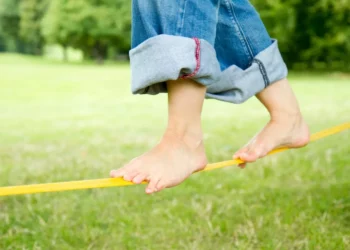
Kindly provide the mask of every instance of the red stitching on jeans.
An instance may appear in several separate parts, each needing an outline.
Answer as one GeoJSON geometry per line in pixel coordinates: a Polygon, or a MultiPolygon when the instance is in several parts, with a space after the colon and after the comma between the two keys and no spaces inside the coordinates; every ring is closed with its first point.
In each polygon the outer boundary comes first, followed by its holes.
{"type": "Polygon", "coordinates": [[[194,71],[190,74],[186,74],[181,77],[181,79],[185,79],[193,77],[197,74],[199,70],[201,65],[200,64],[200,40],[197,38],[193,38],[196,44],[195,59],[196,57],[196,67],[194,71]]]}

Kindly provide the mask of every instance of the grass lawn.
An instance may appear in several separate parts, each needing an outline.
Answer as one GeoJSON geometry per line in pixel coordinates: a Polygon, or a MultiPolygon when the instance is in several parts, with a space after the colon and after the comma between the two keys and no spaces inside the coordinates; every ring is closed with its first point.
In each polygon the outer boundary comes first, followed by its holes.
{"type": "MultiPolygon", "coordinates": [[[[344,132],[311,144],[305,148],[286,152],[263,159],[243,170],[232,167],[194,175],[178,187],[150,196],[144,195],[144,186],[140,186],[31,195],[0,198],[0,249],[196,249],[204,250],[221,249],[315,249],[326,250],[350,249],[350,132],[344,132]]],[[[130,74],[128,65],[109,65],[103,66],[68,64],[56,64],[42,60],[13,55],[0,55],[0,186],[100,178],[107,177],[110,170],[121,166],[129,160],[151,148],[158,141],[166,122],[166,95],[150,96],[132,96],[130,92],[130,74]]],[[[210,162],[229,160],[236,149],[247,142],[266,122],[268,118],[266,111],[254,98],[241,105],[234,105],[211,100],[206,101],[203,115],[206,149],[210,162]]],[[[313,132],[350,121],[350,75],[337,73],[317,75],[297,74],[290,75],[290,81],[299,98],[305,117],[313,132]]]]}

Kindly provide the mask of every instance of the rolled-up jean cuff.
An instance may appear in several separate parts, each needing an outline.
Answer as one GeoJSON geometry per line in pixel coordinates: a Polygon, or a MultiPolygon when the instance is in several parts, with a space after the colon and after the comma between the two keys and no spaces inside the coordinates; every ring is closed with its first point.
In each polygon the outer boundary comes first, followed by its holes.
{"type": "Polygon", "coordinates": [[[135,94],[156,94],[167,91],[165,82],[169,80],[176,80],[182,77],[191,76],[189,77],[206,86],[218,81],[221,73],[219,64],[216,58],[216,53],[213,47],[209,43],[204,40],[200,40],[177,36],[165,35],[159,35],[149,39],[130,51],[130,57],[132,76],[132,92],[135,94]]]}
{"type": "Polygon", "coordinates": [[[272,40],[271,45],[255,56],[251,64],[247,69],[243,70],[237,66],[233,65],[224,70],[221,74],[220,80],[207,88],[207,98],[211,98],[233,103],[241,103],[260,92],[273,83],[279,80],[286,78],[288,74],[288,70],[286,64],[285,64],[278,48],[277,40],[272,40]]]}
{"type": "Polygon", "coordinates": [[[193,39],[179,36],[163,35],[159,35],[149,39],[130,51],[130,57],[132,77],[132,94],[155,94],[167,92],[166,81],[175,80],[182,78],[190,78],[207,87],[207,92],[206,97],[234,103],[241,103],[262,90],[272,83],[286,77],[287,73],[287,69],[278,50],[277,41],[273,41],[269,47],[257,55],[254,59],[251,66],[245,70],[243,70],[234,65],[223,71],[220,70],[220,66],[216,56],[215,50],[210,43],[201,39],[193,39]]]}

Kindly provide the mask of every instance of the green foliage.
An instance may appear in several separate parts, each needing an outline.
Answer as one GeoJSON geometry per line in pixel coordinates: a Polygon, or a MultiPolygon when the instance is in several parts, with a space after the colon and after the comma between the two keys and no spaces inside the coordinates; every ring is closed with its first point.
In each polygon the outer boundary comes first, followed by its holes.
{"type": "Polygon", "coordinates": [[[20,18],[20,34],[24,41],[31,46],[34,54],[42,54],[42,50],[44,45],[44,40],[41,34],[41,21],[46,11],[49,0],[25,0],[20,2],[19,8],[20,18]]]}
{"type": "Polygon", "coordinates": [[[19,35],[19,24],[20,20],[19,11],[19,4],[20,0],[1,0],[0,3],[0,40],[4,50],[11,51],[21,51],[20,44],[21,43],[19,35]]]}
{"type": "Polygon", "coordinates": [[[267,0],[252,0],[252,2],[259,11],[259,13],[264,22],[265,25],[268,29],[268,31],[272,37],[278,38],[279,46],[282,51],[289,51],[290,47],[291,38],[296,28],[296,13],[295,9],[291,5],[291,1],[273,0],[265,1],[267,0]]]}
{"type": "Polygon", "coordinates": [[[5,39],[2,35],[0,31],[0,52],[2,52],[6,50],[6,48],[5,39]]]}
{"type": "Polygon", "coordinates": [[[40,29],[41,31],[40,25],[42,16],[44,13],[48,0],[0,0],[0,50],[13,51],[32,54],[41,54],[44,45],[40,29]]]}
{"type": "MultiPolygon", "coordinates": [[[[63,6],[64,1],[58,0],[52,0],[45,15],[42,20],[41,27],[41,33],[45,39],[48,44],[58,44],[62,46],[65,52],[70,41],[68,34],[65,29],[62,25],[62,20],[64,17],[64,4],[63,6]]],[[[64,58],[67,59],[66,52],[64,58]]]]}
{"type": "Polygon", "coordinates": [[[17,38],[18,36],[19,24],[20,19],[19,12],[19,6],[20,0],[2,0],[0,6],[0,25],[3,35],[8,36],[13,38],[17,38]]]}
{"type": "Polygon", "coordinates": [[[252,0],[252,3],[257,7],[268,30],[272,36],[278,38],[281,50],[287,63],[291,66],[297,62],[303,62],[307,64],[309,68],[315,67],[315,62],[324,62],[327,68],[333,68],[350,69],[350,0],[344,0],[337,1],[329,0],[289,0],[285,1],[279,0],[252,0]]]}
{"type": "Polygon", "coordinates": [[[310,29],[309,33],[311,38],[311,45],[302,55],[304,60],[311,61],[323,61],[329,63],[335,60],[336,61],[344,60],[344,63],[350,64],[350,1],[341,1],[324,0],[318,1],[314,5],[310,7],[310,12],[314,14],[314,26],[319,29],[310,29]]]}
{"type": "MultiPolygon", "coordinates": [[[[45,44],[59,44],[65,48],[72,47],[81,50],[87,59],[95,58],[100,62],[107,57],[114,57],[119,53],[127,54],[130,46],[131,16],[131,0],[0,0],[0,51],[17,51],[22,53],[41,54],[45,44]]],[[[285,60],[290,67],[333,69],[350,70],[350,0],[251,0],[252,4],[257,8],[271,36],[279,40],[279,45],[285,60]]]]}
{"type": "Polygon", "coordinates": [[[117,49],[123,52],[129,50],[131,22],[130,15],[130,2],[127,0],[105,0],[101,1],[87,0],[77,0],[73,1],[65,0],[53,0],[43,20],[43,33],[48,42],[55,43],[59,43],[65,46],[69,46],[80,49],[84,52],[85,57],[89,58],[93,57],[100,60],[106,57],[108,49],[112,47],[117,49]]]}

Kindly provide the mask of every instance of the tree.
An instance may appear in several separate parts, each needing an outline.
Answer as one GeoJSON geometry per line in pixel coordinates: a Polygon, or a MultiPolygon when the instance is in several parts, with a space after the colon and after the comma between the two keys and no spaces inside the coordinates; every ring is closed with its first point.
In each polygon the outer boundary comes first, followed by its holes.
{"type": "Polygon", "coordinates": [[[41,34],[44,38],[48,44],[58,44],[62,46],[64,50],[64,60],[67,61],[67,48],[70,44],[70,40],[68,36],[68,33],[63,25],[65,22],[62,21],[62,18],[65,18],[65,6],[66,0],[52,0],[48,7],[47,11],[44,16],[41,23],[41,34]]]}
{"type": "Polygon", "coordinates": [[[0,29],[3,42],[5,50],[16,51],[21,51],[22,47],[21,40],[19,36],[19,24],[20,20],[19,11],[19,6],[20,0],[2,0],[0,3],[0,29]]]}
{"type": "MultiPolygon", "coordinates": [[[[121,53],[127,53],[130,47],[131,15],[131,0],[0,0],[0,51],[15,51],[23,53],[41,54],[44,43],[59,44],[65,48],[71,47],[82,50],[86,59],[94,58],[101,63],[107,56],[108,52],[121,53]]],[[[279,46],[286,62],[291,67],[300,62],[309,67],[314,67],[316,60],[331,69],[338,62],[346,67],[350,66],[350,0],[250,0],[258,10],[271,36],[279,39],[279,46]]]]}
{"type": "Polygon", "coordinates": [[[71,46],[83,51],[85,58],[95,58],[100,64],[107,55],[107,51],[109,47],[113,47],[119,50],[124,50],[129,47],[130,41],[130,29],[131,25],[130,10],[130,1],[126,0],[76,0],[72,1],[66,0],[52,0],[49,8],[42,22],[43,28],[43,34],[48,42],[54,43],[58,43],[64,46],[71,46]]]}
{"type": "Polygon", "coordinates": [[[333,62],[343,62],[344,66],[350,65],[350,1],[348,0],[337,1],[327,0],[319,0],[312,6],[310,6],[310,10],[311,16],[309,24],[312,28],[308,28],[308,34],[310,37],[310,46],[302,52],[302,59],[309,62],[318,61],[325,62],[331,68],[333,62]]]}
{"type": "Polygon", "coordinates": [[[288,0],[284,1],[280,0],[252,0],[252,2],[257,8],[270,34],[278,39],[280,48],[286,62],[291,66],[295,63],[300,62],[304,62],[311,68],[315,62],[326,62],[330,68],[333,62],[343,62],[344,66],[350,65],[350,0],[341,0],[337,1],[331,0],[288,0]]]}
{"type": "Polygon", "coordinates": [[[41,31],[41,21],[46,11],[48,4],[48,0],[25,0],[20,2],[19,6],[20,22],[19,29],[20,27],[20,35],[23,40],[27,43],[27,45],[31,47],[31,51],[30,52],[34,54],[41,55],[43,51],[44,44],[44,40],[41,31]]]}

